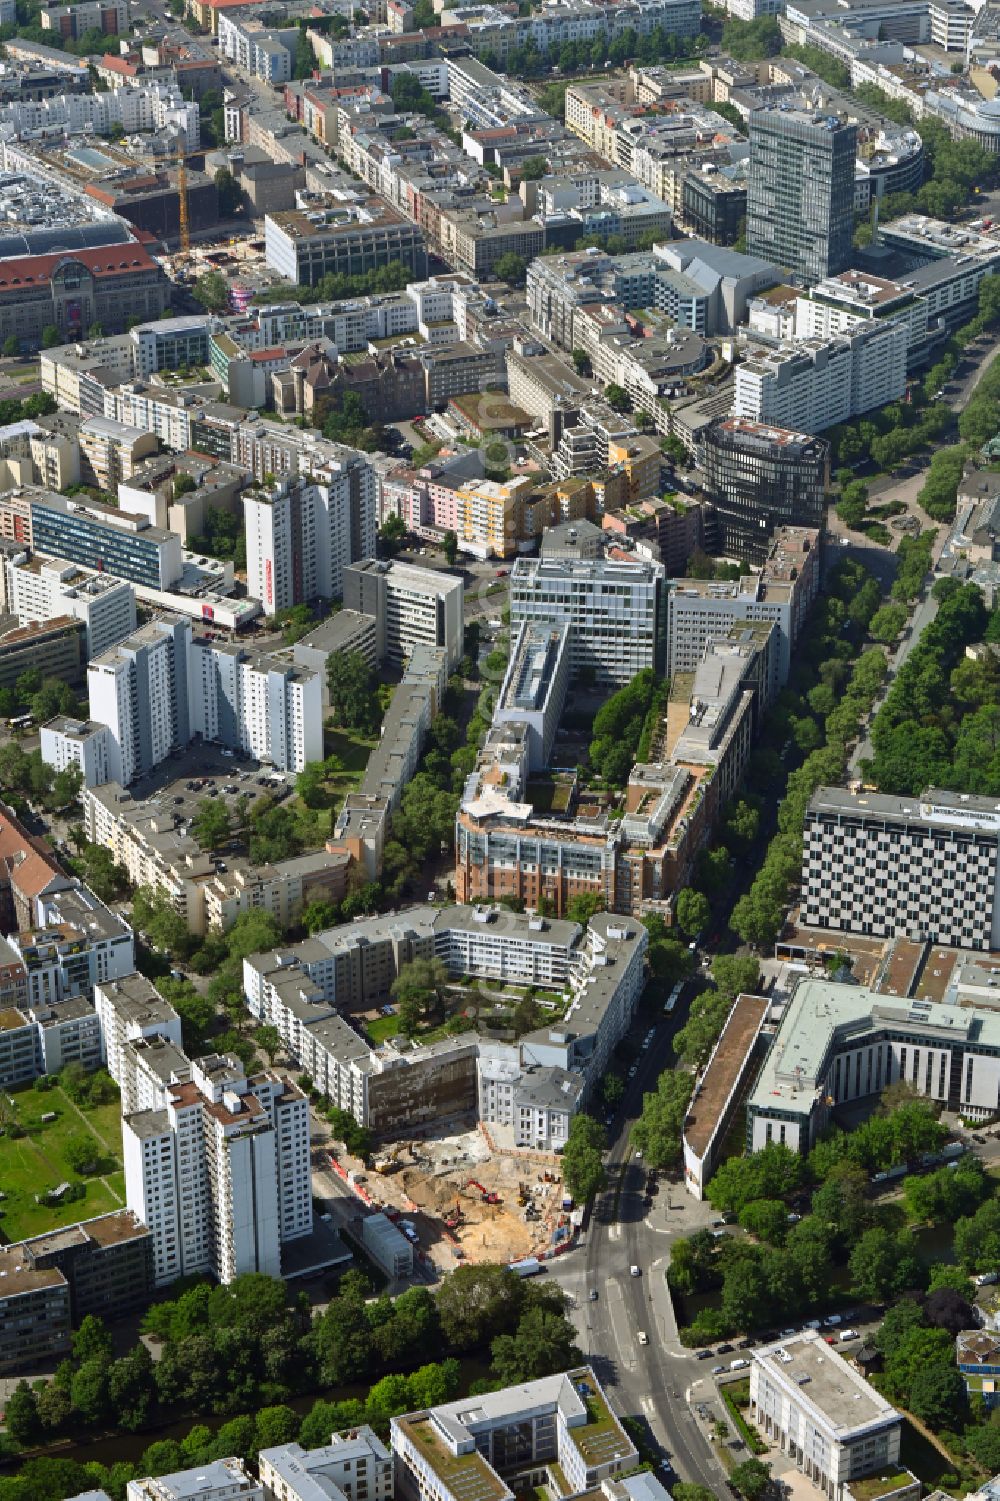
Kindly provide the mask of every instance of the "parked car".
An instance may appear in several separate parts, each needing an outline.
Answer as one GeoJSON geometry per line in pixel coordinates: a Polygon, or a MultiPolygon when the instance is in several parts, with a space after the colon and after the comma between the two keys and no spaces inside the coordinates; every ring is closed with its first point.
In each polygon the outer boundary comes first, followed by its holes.
{"type": "Polygon", "coordinates": [[[852,1328],[848,1328],[840,1331],[839,1338],[839,1342],[846,1342],[860,1338],[860,1332],[852,1328]]]}

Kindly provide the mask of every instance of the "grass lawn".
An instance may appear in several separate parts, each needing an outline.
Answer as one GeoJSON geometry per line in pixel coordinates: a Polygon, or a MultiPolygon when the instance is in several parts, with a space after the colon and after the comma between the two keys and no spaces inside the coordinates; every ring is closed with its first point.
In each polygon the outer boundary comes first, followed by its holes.
{"type": "Polygon", "coordinates": [[[359,774],[364,771],[372,749],[378,741],[354,735],[344,730],[327,727],[324,733],[324,748],[326,756],[335,755],[340,759],[346,772],[359,774]]]}
{"type": "Polygon", "coordinates": [[[373,1045],[379,1045],[399,1033],[400,1027],[398,1013],[390,1016],[380,1016],[375,1020],[365,1022],[365,1029],[373,1045]]]}
{"type": "Polygon", "coordinates": [[[59,1086],[43,1092],[27,1088],[9,1094],[26,1135],[19,1138],[0,1137],[0,1184],[6,1197],[0,1205],[0,1233],[6,1241],[15,1241],[118,1208],[124,1200],[124,1174],[119,1170],[112,1173],[111,1185],[121,1195],[120,1201],[98,1177],[85,1180],[86,1197],[48,1208],[35,1202],[34,1194],[49,1191],[65,1181],[80,1181],[67,1165],[63,1153],[68,1139],[89,1130],[98,1142],[102,1157],[113,1157],[117,1166],[121,1164],[121,1136],[118,1104],[100,1106],[81,1116],[59,1086]],[[57,1119],[43,1123],[42,1114],[54,1113],[57,1119]]]}

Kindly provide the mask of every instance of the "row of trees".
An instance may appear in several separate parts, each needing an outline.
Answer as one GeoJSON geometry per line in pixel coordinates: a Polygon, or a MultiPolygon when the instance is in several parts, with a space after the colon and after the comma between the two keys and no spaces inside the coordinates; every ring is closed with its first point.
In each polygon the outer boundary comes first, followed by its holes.
{"type": "MultiPolygon", "coordinates": [[[[720,1033],[736,996],[757,987],[759,976],[758,962],[753,956],[720,954],[713,959],[713,987],[704,990],[692,1001],[687,1022],[676,1034],[673,1045],[684,1067],[667,1069],[659,1075],[655,1090],[644,1094],[642,1110],[633,1130],[633,1143],[642,1150],[645,1163],[655,1170],[675,1167],[680,1157],[681,1134],[694,1083],[694,1068],[706,1058],[720,1033]]],[[[671,941],[651,933],[650,952],[654,953],[657,944],[671,941]]],[[[647,927],[655,923],[656,918],[645,919],[647,927]]]]}
{"type": "Polygon", "coordinates": [[[938,612],[899,671],[872,725],[873,758],[863,763],[863,777],[885,791],[914,795],[931,784],[963,792],[990,794],[1000,790],[1000,671],[991,655],[977,662],[965,657],[965,646],[984,638],[1000,638],[1000,614],[987,615],[980,589],[945,578],[933,587],[939,602],[938,612]]]}
{"type": "MultiPolygon", "coordinates": [[[[772,942],[780,929],[791,891],[801,873],[803,819],[808,801],[818,786],[838,783],[846,766],[849,743],[856,738],[887,673],[886,657],[880,646],[858,652],[881,601],[878,583],[860,564],[841,563],[830,580],[830,594],[816,607],[796,663],[794,684],[782,692],[767,729],[772,742],[783,733],[806,759],[789,774],[778,816],[778,828],[750,890],[737,901],[732,914],[732,926],[745,942],[760,945],[772,942]]],[[[757,765],[780,775],[781,761],[766,752],[757,765]]]]}
{"type": "MultiPolygon", "coordinates": [[[[176,1410],[232,1415],[257,1410],[310,1390],[378,1379],[363,1403],[354,1403],[348,1416],[328,1402],[302,1442],[327,1442],[331,1426],[366,1420],[384,1428],[393,1414],[447,1399],[458,1391],[461,1370],[453,1354],[487,1348],[493,1365],[480,1390],[548,1375],[580,1360],[562,1292],[553,1284],[529,1285],[503,1267],[462,1267],[445,1279],[436,1293],[416,1287],[396,1298],[374,1297],[368,1279],[358,1271],[347,1272],[324,1311],[314,1317],[304,1296],[291,1301],[282,1280],[251,1273],[222,1288],[201,1281],[146,1312],[142,1330],[162,1342],[160,1357],[154,1363],[141,1340],[115,1360],[110,1335],[100,1318],[86,1316],[73,1338],[72,1352],[48,1382],[21,1383],[6,1405],[7,1433],[22,1448],[113,1421],[127,1431],[140,1431],[176,1410]],[[437,1366],[423,1364],[428,1349],[450,1356],[437,1366]]],[[[252,1456],[262,1443],[290,1442],[299,1428],[280,1438],[269,1425],[266,1440],[252,1420],[236,1418],[240,1430],[229,1429],[227,1452],[252,1456]]]]}

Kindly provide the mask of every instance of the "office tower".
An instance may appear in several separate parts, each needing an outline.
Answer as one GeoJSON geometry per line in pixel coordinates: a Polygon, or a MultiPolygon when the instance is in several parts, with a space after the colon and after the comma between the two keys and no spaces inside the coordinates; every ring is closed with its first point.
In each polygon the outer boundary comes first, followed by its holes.
{"type": "Polygon", "coordinates": [[[517,632],[525,622],[569,626],[570,681],[620,686],[647,667],[663,672],[667,648],[666,621],[666,595],[663,564],[644,560],[542,558],[518,558],[511,575],[511,628],[517,632]]]}
{"type": "Polygon", "coordinates": [[[210,1055],[191,1062],[191,1080],[168,1085],[166,1108],[139,1111],[122,1118],[127,1204],[150,1229],[154,1244],[154,1280],[161,1286],[184,1274],[209,1273],[225,1284],[246,1271],[281,1275],[281,1243],[310,1233],[312,1226],[307,1098],[292,1084],[269,1070],[248,1079],[244,1066],[233,1055],[210,1055]]]}
{"type": "Polygon", "coordinates": [[[186,745],[190,738],[188,700],[188,667],[191,643],[191,621],[174,616],[165,616],[146,624],[121,644],[92,661],[88,670],[90,718],[109,727],[108,768],[111,779],[127,785],[144,775],[172,752],[186,745]]]}
{"type": "Polygon", "coordinates": [[[244,499],[247,538],[248,594],[261,600],[268,615],[314,599],[339,599],[343,593],[343,573],[348,564],[376,553],[376,495],[374,470],[362,455],[327,470],[320,484],[298,477],[282,478],[269,490],[249,492],[244,499]]]}
{"type": "Polygon", "coordinates": [[[822,439],[737,416],[712,423],[703,438],[705,492],[713,501],[722,536],[722,552],[759,565],[766,561],[775,529],[783,525],[822,528],[829,466],[829,444],[822,439]]]}
{"type": "Polygon", "coordinates": [[[447,671],[454,671],[462,657],[464,636],[462,580],[456,575],[395,561],[385,562],[369,558],[348,567],[344,574],[344,601],[346,606],[376,621],[376,658],[380,663],[387,658],[395,665],[402,665],[419,645],[444,648],[447,655],[447,671]]]}
{"type": "Polygon", "coordinates": [[[794,108],[784,105],[752,111],[749,121],[750,161],[747,213],[747,252],[774,262],[815,282],[844,269],[852,252],[854,185],[857,127],[815,108],[794,108]]]}
{"type": "Polygon", "coordinates": [[[1000,943],[1000,894],[997,887],[1000,864],[1000,820],[995,799],[932,789],[915,798],[867,792],[860,795],[838,788],[822,787],[812,795],[804,820],[801,917],[804,923],[832,930],[990,951],[1000,943]]]}

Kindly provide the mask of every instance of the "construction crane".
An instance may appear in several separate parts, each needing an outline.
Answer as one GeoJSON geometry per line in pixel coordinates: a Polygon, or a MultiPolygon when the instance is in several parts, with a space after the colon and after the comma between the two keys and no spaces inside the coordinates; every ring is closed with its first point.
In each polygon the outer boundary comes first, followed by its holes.
{"type": "Polygon", "coordinates": [[[186,254],[190,252],[190,233],[187,190],[186,162],[183,154],[178,151],[177,181],[179,208],[179,240],[181,251],[186,254]]]}
{"type": "Polygon", "coordinates": [[[178,137],[174,154],[174,160],[176,164],[179,207],[179,241],[180,249],[185,255],[190,253],[191,243],[187,189],[187,173],[186,162],[191,158],[204,156],[205,147],[194,151],[183,151],[183,141],[178,137]]]}

